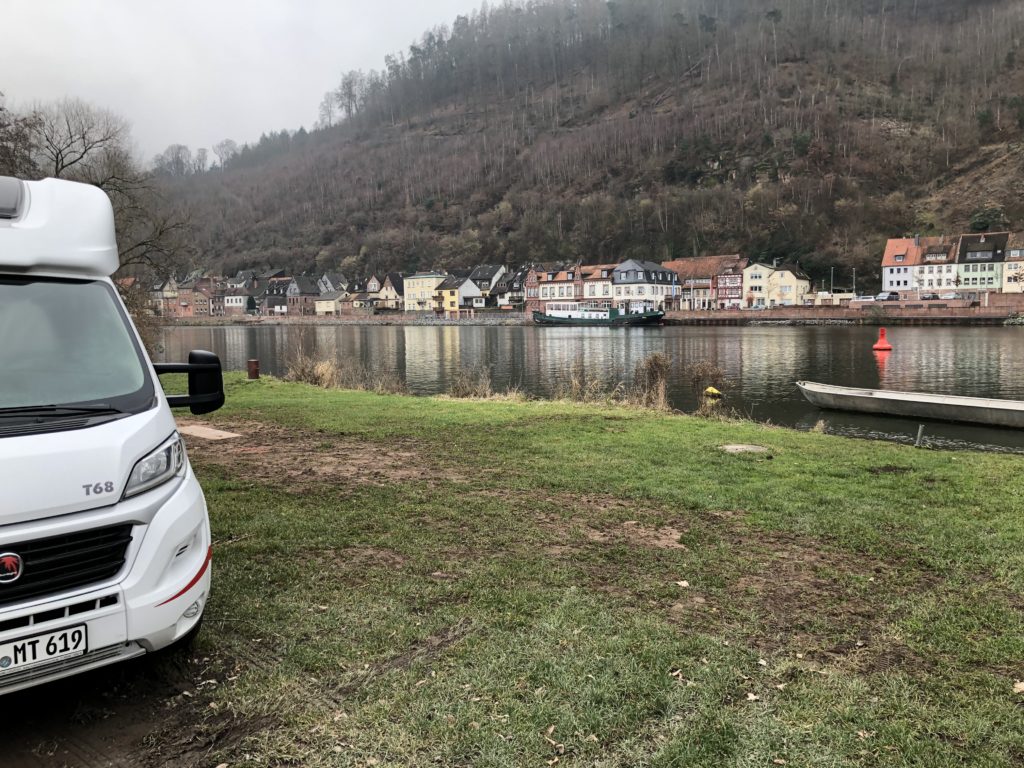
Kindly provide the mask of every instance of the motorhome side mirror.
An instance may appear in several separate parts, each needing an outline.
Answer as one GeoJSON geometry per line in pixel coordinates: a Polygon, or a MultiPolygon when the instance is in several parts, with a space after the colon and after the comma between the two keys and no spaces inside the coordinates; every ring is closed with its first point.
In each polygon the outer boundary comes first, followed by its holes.
{"type": "Polygon", "coordinates": [[[188,373],[188,395],[167,395],[168,405],[173,408],[188,407],[193,415],[201,415],[218,409],[225,403],[221,362],[216,354],[201,350],[194,350],[189,353],[189,360],[187,364],[169,363],[154,364],[157,375],[172,373],[188,373]]]}

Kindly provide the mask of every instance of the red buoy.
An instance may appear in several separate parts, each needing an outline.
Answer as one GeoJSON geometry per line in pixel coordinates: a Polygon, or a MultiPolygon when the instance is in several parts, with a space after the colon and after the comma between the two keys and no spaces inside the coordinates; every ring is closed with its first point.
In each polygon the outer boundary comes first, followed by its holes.
{"type": "Polygon", "coordinates": [[[878,339],[871,349],[876,351],[890,351],[893,349],[886,336],[886,330],[884,327],[879,329],[879,335],[878,339]]]}

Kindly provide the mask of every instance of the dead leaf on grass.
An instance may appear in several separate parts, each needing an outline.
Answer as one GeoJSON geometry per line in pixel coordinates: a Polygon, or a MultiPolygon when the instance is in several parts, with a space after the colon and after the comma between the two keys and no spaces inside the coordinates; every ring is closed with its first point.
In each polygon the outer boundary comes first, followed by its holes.
{"type": "Polygon", "coordinates": [[[1020,694],[1024,694],[1024,681],[1017,680],[1014,684],[1013,689],[1014,693],[1020,694]]]}
{"type": "Polygon", "coordinates": [[[682,588],[687,588],[690,586],[688,581],[684,580],[680,580],[682,581],[677,581],[674,583],[678,586],[682,588]]]}
{"type": "Polygon", "coordinates": [[[756,694],[749,692],[746,695],[747,700],[752,702],[760,700],[760,696],[756,694]]]}

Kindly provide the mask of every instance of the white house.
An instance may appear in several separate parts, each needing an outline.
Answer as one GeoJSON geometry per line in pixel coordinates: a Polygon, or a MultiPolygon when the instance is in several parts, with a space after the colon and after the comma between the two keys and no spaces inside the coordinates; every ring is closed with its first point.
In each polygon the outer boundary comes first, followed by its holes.
{"type": "Polygon", "coordinates": [[[678,276],[674,271],[654,262],[630,259],[616,266],[612,272],[615,306],[633,312],[665,309],[666,305],[672,307],[679,292],[679,283],[678,276]]]}

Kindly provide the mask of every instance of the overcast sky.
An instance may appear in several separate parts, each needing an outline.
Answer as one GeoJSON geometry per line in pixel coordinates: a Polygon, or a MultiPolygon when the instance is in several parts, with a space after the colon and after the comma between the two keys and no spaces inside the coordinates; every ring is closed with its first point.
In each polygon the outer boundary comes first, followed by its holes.
{"type": "Polygon", "coordinates": [[[138,148],[146,160],[172,143],[209,147],[225,137],[241,142],[256,140],[263,131],[313,126],[323,93],[336,85],[343,70],[382,68],[385,54],[403,50],[431,26],[450,24],[459,13],[469,13],[480,0],[204,0],[0,0],[0,88],[13,108],[72,95],[110,108],[130,119],[138,148]]]}

